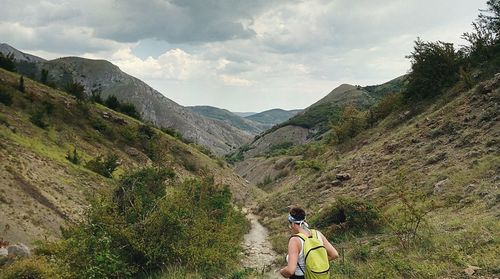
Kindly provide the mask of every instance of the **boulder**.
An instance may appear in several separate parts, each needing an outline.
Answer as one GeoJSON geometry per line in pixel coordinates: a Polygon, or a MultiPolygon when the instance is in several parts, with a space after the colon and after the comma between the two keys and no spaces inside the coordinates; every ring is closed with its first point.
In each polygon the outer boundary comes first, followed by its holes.
{"type": "Polygon", "coordinates": [[[29,257],[31,254],[30,249],[25,245],[21,243],[20,243],[13,245],[9,245],[7,248],[9,257],[29,257]]]}
{"type": "Polygon", "coordinates": [[[342,184],[340,180],[334,180],[330,182],[329,181],[329,185],[333,187],[337,186],[341,186],[341,184],[342,184]]]}
{"type": "Polygon", "coordinates": [[[440,194],[444,191],[444,187],[448,181],[448,179],[445,179],[438,182],[434,185],[433,194],[435,195],[440,194]]]}
{"type": "Polygon", "coordinates": [[[464,268],[464,272],[469,276],[472,276],[476,271],[477,270],[482,269],[476,266],[471,266],[469,265],[465,270],[464,268]]]}
{"type": "Polygon", "coordinates": [[[3,247],[1,247],[0,250],[0,257],[6,257],[8,256],[8,252],[7,248],[3,247]]]}
{"type": "Polygon", "coordinates": [[[350,180],[351,178],[350,174],[348,173],[338,173],[340,174],[336,174],[337,181],[338,180],[343,181],[350,180]]]}
{"type": "Polygon", "coordinates": [[[476,188],[476,185],[474,184],[470,184],[466,186],[465,189],[465,193],[468,194],[472,193],[476,188]]]}

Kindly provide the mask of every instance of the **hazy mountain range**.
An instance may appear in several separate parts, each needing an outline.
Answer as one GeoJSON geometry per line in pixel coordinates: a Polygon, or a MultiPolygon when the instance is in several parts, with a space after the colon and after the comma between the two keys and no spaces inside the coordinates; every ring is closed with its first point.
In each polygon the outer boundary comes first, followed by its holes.
{"type": "Polygon", "coordinates": [[[145,121],[149,121],[161,127],[173,129],[179,132],[187,139],[207,147],[216,154],[221,155],[228,153],[250,140],[255,135],[275,124],[290,118],[291,114],[285,114],[278,116],[269,116],[269,121],[262,123],[245,119],[222,109],[212,108],[219,113],[209,113],[207,109],[190,109],[182,106],[169,99],[140,80],[123,72],[116,66],[105,60],[95,60],[76,57],[67,57],[55,59],[49,61],[36,56],[24,53],[6,44],[0,44],[0,52],[7,54],[14,54],[17,72],[40,81],[42,69],[48,70],[48,82],[62,88],[68,83],[73,81],[81,83],[89,96],[93,92],[100,92],[103,98],[114,94],[119,100],[134,104],[145,121]]]}

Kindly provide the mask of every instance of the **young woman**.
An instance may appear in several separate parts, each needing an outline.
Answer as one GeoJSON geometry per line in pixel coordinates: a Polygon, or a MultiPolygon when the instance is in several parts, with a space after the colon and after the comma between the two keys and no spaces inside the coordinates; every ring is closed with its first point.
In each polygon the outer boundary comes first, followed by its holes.
{"type": "MultiPolygon", "coordinates": [[[[304,241],[298,237],[290,237],[288,245],[287,266],[280,270],[280,274],[286,278],[299,279],[304,279],[304,275],[305,263],[303,249],[304,241]]],[[[290,209],[288,217],[289,228],[293,236],[301,232],[309,238],[311,235],[311,231],[308,227],[308,225],[305,221],[306,214],[304,210],[300,207],[295,206],[290,209]]],[[[314,230],[317,234],[317,238],[321,240],[326,249],[329,260],[335,260],[339,256],[337,251],[321,232],[314,230]]]]}

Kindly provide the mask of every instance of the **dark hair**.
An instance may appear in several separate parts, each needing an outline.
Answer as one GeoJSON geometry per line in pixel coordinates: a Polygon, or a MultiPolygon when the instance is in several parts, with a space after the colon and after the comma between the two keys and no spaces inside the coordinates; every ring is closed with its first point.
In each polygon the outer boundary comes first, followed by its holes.
{"type": "Polygon", "coordinates": [[[289,213],[292,217],[298,221],[306,220],[305,219],[306,214],[304,209],[299,206],[292,206],[290,209],[289,213]]]}

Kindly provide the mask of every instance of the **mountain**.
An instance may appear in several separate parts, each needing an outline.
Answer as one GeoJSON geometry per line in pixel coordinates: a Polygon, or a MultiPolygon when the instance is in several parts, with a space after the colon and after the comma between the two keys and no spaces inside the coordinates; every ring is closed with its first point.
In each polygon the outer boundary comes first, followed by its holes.
{"type": "MultiPolygon", "coordinates": [[[[53,240],[61,237],[60,225],[68,225],[80,220],[93,197],[115,188],[118,178],[144,167],[166,167],[171,169],[180,181],[192,178],[213,176],[215,182],[228,185],[236,201],[245,199],[246,193],[245,183],[238,177],[222,161],[211,158],[190,144],[185,143],[163,132],[155,127],[96,104],[77,102],[73,96],[51,88],[28,78],[24,79],[25,93],[18,90],[19,75],[0,69],[0,218],[1,238],[12,243],[21,242],[31,246],[34,240],[53,240]],[[109,158],[108,154],[116,155],[118,167],[111,178],[98,174],[95,169],[102,170],[103,166],[98,163],[88,163],[99,158],[109,158]]],[[[110,73],[109,69],[102,72],[110,73]]]]}
{"type": "Polygon", "coordinates": [[[261,123],[269,127],[286,121],[298,113],[303,110],[288,110],[276,109],[273,109],[269,110],[247,116],[245,118],[253,121],[261,123]]]}
{"type": "MultiPolygon", "coordinates": [[[[226,154],[244,143],[249,141],[251,137],[248,133],[233,127],[225,122],[206,118],[176,103],[138,79],[123,72],[116,66],[106,60],[95,60],[76,57],[66,57],[48,61],[36,59],[32,56],[23,54],[17,50],[18,57],[31,58],[30,67],[18,67],[18,71],[40,81],[41,69],[48,70],[48,80],[62,89],[69,82],[74,81],[83,84],[88,95],[92,92],[100,92],[103,97],[114,95],[120,100],[134,104],[141,114],[142,118],[159,126],[175,130],[181,133],[185,138],[208,148],[218,155],[226,154]]],[[[14,48],[8,48],[3,46],[10,51],[14,48]]],[[[19,64],[25,63],[23,59],[19,64]]]]}
{"type": "Polygon", "coordinates": [[[349,105],[355,106],[361,110],[365,109],[372,105],[385,96],[391,93],[401,92],[400,91],[405,81],[405,76],[401,76],[380,85],[362,87],[347,84],[343,84],[334,89],[324,97],[304,110],[299,112],[289,119],[273,127],[257,137],[251,144],[243,147],[244,151],[237,152],[232,154],[244,154],[248,157],[265,154],[277,148],[288,145],[300,145],[321,139],[325,133],[329,130],[331,123],[337,121],[343,108],[349,105]]]}
{"type": "Polygon", "coordinates": [[[222,121],[230,125],[239,129],[247,132],[251,135],[256,135],[265,130],[266,126],[261,124],[257,122],[252,121],[239,116],[227,110],[214,107],[210,106],[192,106],[187,108],[189,108],[193,111],[202,115],[208,118],[217,120],[222,121]]]}
{"type": "Polygon", "coordinates": [[[34,63],[45,62],[46,60],[42,58],[29,54],[20,51],[7,44],[3,43],[0,43],[0,53],[7,54],[13,54],[14,59],[18,61],[19,62],[23,62],[34,63]]]}
{"type": "Polygon", "coordinates": [[[246,117],[257,113],[255,112],[231,112],[241,117],[246,117]]]}

